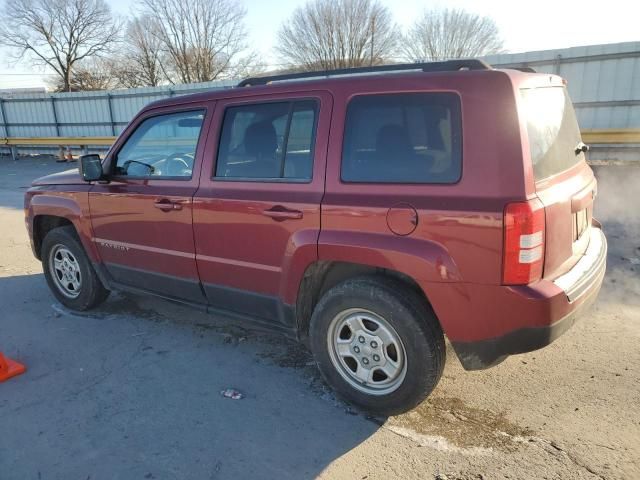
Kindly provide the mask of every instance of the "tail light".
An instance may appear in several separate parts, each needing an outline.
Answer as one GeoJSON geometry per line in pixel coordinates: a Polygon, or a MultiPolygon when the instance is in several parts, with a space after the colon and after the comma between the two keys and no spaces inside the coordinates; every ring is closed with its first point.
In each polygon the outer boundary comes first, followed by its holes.
{"type": "Polygon", "coordinates": [[[503,283],[509,285],[521,285],[531,283],[541,279],[544,259],[545,219],[544,207],[539,200],[535,199],[525,202],[516,202],[507,204],[504,213],[504,247],[503,270],[503,283]]]}

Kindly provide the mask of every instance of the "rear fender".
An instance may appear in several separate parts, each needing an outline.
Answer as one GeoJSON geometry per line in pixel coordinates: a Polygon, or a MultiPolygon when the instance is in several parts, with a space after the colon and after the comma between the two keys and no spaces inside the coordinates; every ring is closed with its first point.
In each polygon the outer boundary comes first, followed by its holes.
{"type": "Polygon", "coordinates": [[[398,272],[414,280],[418,285],[434,310],[444,332],[456,329],[456,319],[438,313],[446,311],[447,306],[442,303],[449,298],[439,294],[441,289],[432,292],[432,286],[437,285],[446,290],[454,288],[463,281],[457,266],[445,247],[434,241],[369,233],[339,232],[323,231],[318,248],[320,261],[337,261],[376,267],[398,272]]]}
{"type": "Polygon", "coordinates": [[[280,296],[285,303],[292,306],[296,305],[299,286],[300,286],[307,268],[318,260],[318,239],[319,231],[314,229],[296,231],[290,238],[285,252],[285,256],[282,267],[282,281],[280,287],[280,296]]]}
{"type": "Polygon", "coordinates": [[[397,271],[410,277],[421,286],[430,282],[458,282],[462,281],[459,269],[444,246],[434,241],[372,233],[322,231],[319,247],[319,260],[341,261],[383,268],[397,271]]]}

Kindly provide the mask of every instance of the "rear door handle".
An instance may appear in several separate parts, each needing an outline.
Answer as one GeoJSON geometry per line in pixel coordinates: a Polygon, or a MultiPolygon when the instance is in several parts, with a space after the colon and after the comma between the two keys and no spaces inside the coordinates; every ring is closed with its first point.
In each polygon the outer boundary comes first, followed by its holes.
{"type": "Polygon", "coordinates": [[[163,211],[182,210],[182,203],[166,199],[162,199],[154,202],[154,207],[159,209],[163,211]]]}
{"type": "Polygon", "coordinates": [[[264,210],[263,214],[275,220],[279,221],[287,219],[303,219],[303,211],[288,209],[280,205],[276,205],[270,209],[264,210]]]}

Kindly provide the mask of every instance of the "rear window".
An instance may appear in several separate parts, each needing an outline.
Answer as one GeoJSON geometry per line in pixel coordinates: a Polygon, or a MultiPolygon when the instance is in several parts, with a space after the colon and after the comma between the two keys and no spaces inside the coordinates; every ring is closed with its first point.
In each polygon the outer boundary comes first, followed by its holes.
{"type": "Polygon", "coordinates": [[[525,89],[521,90],[524,114],[526,118],[531,157],[535,180],[541,180],[566,170],[585,159],[583,152],[575,155],[575,150],[581,139],[579,128],[573,107],[565,87],[544,87],[546,88],[525,89]]]}
{"type": "Polygon", "coordinates": [[[457,95],[449,93],[410,93],[412,94],[366,95],[356,97],[349,103],[346,116],[341,173],[342,180],[348,182],[396,183],[456,183],[461,176],[461,133],[460,102],[457,95]]]}

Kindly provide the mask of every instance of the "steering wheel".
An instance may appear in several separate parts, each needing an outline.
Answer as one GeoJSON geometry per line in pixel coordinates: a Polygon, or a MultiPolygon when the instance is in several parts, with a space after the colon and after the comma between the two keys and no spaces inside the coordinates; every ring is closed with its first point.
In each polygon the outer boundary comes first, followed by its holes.
{"type": "Polygon", "coordinates": [[[189,176],[192,171],[191,167],[183,157],[186,156],[185,154],[173,153],[166,158],[165,163],[165,170],[167,176],[174,176],[178,177],[189,176]]]}

